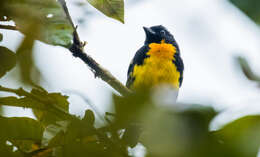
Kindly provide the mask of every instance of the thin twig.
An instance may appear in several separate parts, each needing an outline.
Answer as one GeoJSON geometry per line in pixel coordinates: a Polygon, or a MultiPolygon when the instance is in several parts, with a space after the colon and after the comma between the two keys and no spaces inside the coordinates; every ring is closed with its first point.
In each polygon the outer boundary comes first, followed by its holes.
{"type": "Polygon", "coordinates": [[[59,2],[62,6],[67,18],[71,24],[74,30],[73,37],[74,35],[73,43],[71,47],[68,49],[72,52],[73,56],[78,57],[92,69],[90,70],[94,73],[95,77],[99,77],[100,78],[107,83],[113,88],[120,93],[120,94],[125,96],[130,94],[132,92],[118,80],[107,70],[104,68],[99,64],[91,57],[84,52],[84,50],[85,42],[81,42],[78,34],[77,29],[74,24],[69,13],[65,0],[59,0],[59,2]]]}
{"type": "Polygon", "coordinates": [[[76,41],[77,43],[76,44],[83,48],[85,44],[80,42],[80,40],[79,36],[77,32],[77,26],[75,26],[70,15],[67,7],[66,2],[65,0],[58,0],[62,7],[64,11],[66,16],[74,30],[73,34],[74,36],[75,39],[76,37],[76,41]]]}
{"type": "Polygon", "coordinates": [[[0,29],[4,29],[13,30],[18,30],[16,26],[6,25],[0,25],[0,29]]]}

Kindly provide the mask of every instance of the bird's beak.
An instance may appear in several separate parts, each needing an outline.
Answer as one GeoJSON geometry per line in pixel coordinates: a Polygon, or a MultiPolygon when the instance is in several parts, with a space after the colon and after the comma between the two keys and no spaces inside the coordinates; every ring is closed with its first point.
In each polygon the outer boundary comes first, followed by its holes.
{"type": "Polygon", "coordinates": [[[143,27],[144,31],[145,31],[146,37],[148,37],[152,36],[156,34],[153,30],[147,27],[143,27]]]}

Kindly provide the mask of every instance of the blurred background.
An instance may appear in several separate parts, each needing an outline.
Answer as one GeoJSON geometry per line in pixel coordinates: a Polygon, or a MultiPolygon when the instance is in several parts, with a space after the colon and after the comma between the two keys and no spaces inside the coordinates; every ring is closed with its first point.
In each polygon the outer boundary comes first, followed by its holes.
{"type": "MultiPolygon", "coordinates": [[[[173,34],[180,47],[185,66],[184,77],[184,81],[179,94],[178,102],[183,103],[187,103],[200,104],[212,106],[219,111],[226,110],[212,122],[211,129],[213,130],[218,128],[227,122],[237,118],[243,115],[260,113],[259,102],[260,102],[259,89],[256,83],[249,81],[244,75],[235,59],[238,56],[245,57],[253,68],[253,72],[259,72],[260,64],[259,60],[260,56],[260,31],[259,26],[240,10],[229,1],[225,0],[198,0],[194,1],[188,0],[166,0],[162,1],[156,0],[125,0],[125,24],[122,24],[105,16],[94,8],[86,3],[82,0],[68,0],[68,6],[74,22],[78,25],[78,29],[81,39],[88,42],[85,48],[87,53],[92,56],[95,60],[117,77],[121,82],[126,83],[128,65],[135,53],[143,44],[145,36],[142,26],[164,25],[173,34]]],[[[74,114],[82,116],[87,108],[89,108],[85,101],[77,95],[72,93],[78,92],[90,101],[102,113],[111,110],[111,92],[115,92],[112,88],[100,79],[95,79],[93,74],[89,69],[81,60],[74,58],[68,50],[64,48],[56,46],[51,46],[41,42],[37,41],[33,48],[34,52],[34,58],[36,66],[40,72],[41,76],[40,84],[50,91],[62,92],[70,96],[70,112],[74,114]]],[[[0,30],[4,37],[4,40],[0,44],[14,51],[17,50],[24,36],[19,32],[7,30],[0,30]]],[[[12,88],[18,88],[21,84],[14,78],[18,69],[14,69],[0,80],[0,84],[12,88]]],[[[4,107],[4,113],[8,116],[25,116],[34,117],[29,109],[14,109],[10,107],[4,107]]]]}

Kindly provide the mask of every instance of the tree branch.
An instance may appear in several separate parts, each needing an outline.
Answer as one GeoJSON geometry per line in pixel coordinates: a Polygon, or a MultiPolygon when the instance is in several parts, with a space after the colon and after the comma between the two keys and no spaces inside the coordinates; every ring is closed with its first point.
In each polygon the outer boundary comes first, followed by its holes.
{"type": "Polygon", "coordinates": [[[69,13],[65,0],[59,0],[59,2],[62,6],[65,13],[74,30],[73,37],[73,43],[71,47],[68,49],[72,52],[73,56],[78,57],[86,64],[90,67],[92,72],[94,73],[95,77],[99,77],[122,95],[124,96],[129,94],[132,92],[118,80],[107,70],[104,68],[99,64],[91,57],[84,52],[84,47],[86,44],[85,42],[81,42],[78,34],[77,29],[74,24],[69,13]]]}
{"type": "Polygon", "coordinates": [[[0,25],[0,29],[4,29],[13,30],[17,30],[17,27],[16,26],[6,25],[0,25]]]}

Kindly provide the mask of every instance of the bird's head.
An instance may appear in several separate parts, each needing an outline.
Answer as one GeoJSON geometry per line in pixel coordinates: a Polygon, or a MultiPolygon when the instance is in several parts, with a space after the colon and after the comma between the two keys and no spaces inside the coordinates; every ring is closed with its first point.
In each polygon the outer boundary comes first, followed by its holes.
{"type": "Polygon", "coordinates": [[[157,25],[159,26],[154,26],[147,28],[149,27],[143,27],[145,32],[146,36],[145,44],[156,43],[160,43],[164,40],[165,43],[175,44],[176,43],[174,38],[172,34],[163,26],[161,25],[157,25]]]}

